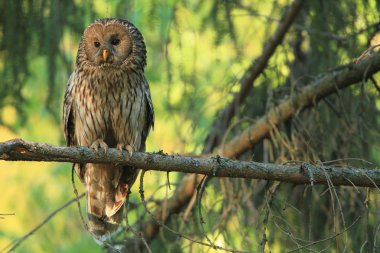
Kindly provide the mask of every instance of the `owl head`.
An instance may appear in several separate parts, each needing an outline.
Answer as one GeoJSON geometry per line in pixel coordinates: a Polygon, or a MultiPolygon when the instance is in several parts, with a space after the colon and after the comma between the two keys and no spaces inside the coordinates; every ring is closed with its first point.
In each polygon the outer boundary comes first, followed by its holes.
{"type": "Polygon", "coordinates": [[[146,49],[142,35],[135,26],[126,20],[111,18],[104,19],[99,19],[85,29],[78,51],[77,64],[84,63],[93,67],[111,67],[115,68],[136,67],[140,67],[143,69],[146,65],[146,49]]]}

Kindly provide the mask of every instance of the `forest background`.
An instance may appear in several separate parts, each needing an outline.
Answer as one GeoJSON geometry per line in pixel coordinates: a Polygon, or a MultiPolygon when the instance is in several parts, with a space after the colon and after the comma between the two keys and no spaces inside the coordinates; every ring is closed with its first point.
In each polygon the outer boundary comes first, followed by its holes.
{"type": "MultiPolygon", "coordinates": [[[[0,142],[15,138],[64,146],[63,128],[61,123],[63,96],[67,80],[73,69],[80,37],[85,27],[98,18],[117,17],[128,19],[137,26],[144,36],[148,52],[147,79],[150,85],[156,116],[155,128],[148,138],[147,151],[163,151],[167,153],[194,155],[209,153],[218,145],[222,145],[241,133],[282,101],[292,97],[303,88],[347,64],[354,62],[371,46],[380,43],[376,36],[380,29],[380,2],[373,0],[321,1],[259,1],[255,0],[199,1],[168,0],[164,1],[141,1],[0,0],[0,142]],[[305,2],[295,13],[296,17],[271,56],[267,65],[247,91],[246,98],[238,104],[231,121],[226,124],[214,143],[210,141],[212,134],[221,130],[214,126],[222,111],[239,91],[243,78],[257,62],[288,13],[294,6],[294,2],[305,2]]],[[[169,221],[167,225],[181,233],[206,243],[206,235],[216,245],[243,251],[285,252],[299,248],[295,252],[360,252],[377,252],[380,226],[378,190],[369,188],[298,185],[260,180],[224,178],[209,180],[202,198],[202,207],[191,197],[169,221]]],[[[236,159],[275,163],[305,163],[376,168],[380,163],[380,119],[379,74],[363,76],[362,81],[328,96],[273,127],[269,133],[239,155],[236,159]]],[[[0,214],[15,214],[0,217],[0,250],[32,229],[56,209],[74,197],[71,181],[71,166],[67,163],[0,162],[0,214]]],[[[104,251],[84,229],[76,205],[72,204],[63,210],[17,248],[17,252],[100,252],[104,251]]],[[[170,173],[170,189],[164,172],[146,172],[144,180],[144,187],[149,209],[153,210],[174,194],[184,178],[183,173],[170,173]]],[[[148,243],[152,252],[215,252],[212,248],[181,238],[167,230],[163,229],[148,243]]],[[[129,222],[135,230],[150,219],[141,203],[137,183],[132,190],[129,222]]],[[[130,231],[118,234],[119,241],[126,238],[138,241],[138,237],[130,231]]],[[[363,57],[371,57],[372,50],[363,57]]]]}

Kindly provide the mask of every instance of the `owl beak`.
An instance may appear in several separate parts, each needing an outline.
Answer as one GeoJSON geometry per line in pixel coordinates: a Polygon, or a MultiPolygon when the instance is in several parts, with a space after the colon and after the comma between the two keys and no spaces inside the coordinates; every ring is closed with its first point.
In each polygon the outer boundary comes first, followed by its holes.
{"type": "Polygon", "coordinates": [[[107,49],[103,49],[103,55],[102,53],[104,62],[108,61],[107,60],[107,58],[108,54],[107,49]]]}

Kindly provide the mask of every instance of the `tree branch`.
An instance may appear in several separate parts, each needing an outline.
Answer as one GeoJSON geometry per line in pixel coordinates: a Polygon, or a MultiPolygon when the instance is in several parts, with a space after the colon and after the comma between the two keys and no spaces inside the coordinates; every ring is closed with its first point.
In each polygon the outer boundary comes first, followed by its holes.
{"type": "Polygon", "coordinates": [[[350,185],[370,187],[377,187],[380,183],[380,170],[376,169],[364,169],[348,167],[318,166],[308,164],[294,165],[285,165],[269,164],[254,162],[233,160],[217,156],[212,158],[196,158],[177,155],[169,155],[161,153],[148,153],[136,152],[130,157],[126,151],[121,152],[113,148],[108,149],[106,153],[102,151],[95,151],[89,148],[83,147],[58,147],[43,143],[27,142],[20,139],[15,139],[9,141],[0,143],[0,159],[10,161],[42,161],[84,163],[108,163],[133,166],[147,170],[155,170],[159,171],[193,173],[219,177],[246,178],[272,180],[288,182],[298,184],[327,184],[327,178],[335,185],[350,185]]]}
{"type": "Polygon", "coordinates": [[[243,76],[240,80],[240,88],[239,92],[235,94],[232,100],[223,110],[218,118],[214,123],[212,130],[207,138],[204,149],[204,153],[209,153],[213,151],[213,148],[220,144],[221,140],[230,121],[237,111],[240,105],[246,98],[253,86],[253,82],[257,79],[264,70],[278,45],[280,45],[294,20],[301,9],[304,0],[295,0],[286,12],[273,35],[266,44],[260,57],[253,60],[251,65],[245,72],[243,76]]]}
{"type": "Polygon", "coordinates": [[[311,84],[304,87],[294,96],[284,100],[277,106],[273,108],[260,118],[251,126],[223,146],[218,148],[217,153],[230,158],[238,156],[258,142],[271,131],[273,127],[290,118],[306,107],[313,106],[320,100],[342,89],[359,82],[365,80],[380,70],[380,54],[376,54],[362,59],[361,61],[352,63],[347,65],[341,66],[323,75],[311,84]]]}

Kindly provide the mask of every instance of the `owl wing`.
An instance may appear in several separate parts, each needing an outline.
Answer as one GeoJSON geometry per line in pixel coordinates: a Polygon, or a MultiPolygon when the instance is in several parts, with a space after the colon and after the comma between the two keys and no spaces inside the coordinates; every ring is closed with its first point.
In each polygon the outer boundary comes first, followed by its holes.
{"type": "MultiPolygon", "coordinates": [[[[66,140],[67,146],[78,146],[77,141],[75,133],[75,121],[73,107],[73,96],[72,92],[73,92],[75,86],[75,82],[74,73],[72,73],[68,81],[64,98],[63,113],[63,118],[65,138],[66,140]]],[[[78,176],[83,183],[84,181],[84,164],[75,164],[74,162],[73,166],[78,176]]]]}
{"type": "Polygon", "coordinates": [[[77,145],[77,141],[75,137],[75,130],[73,108],[72,93],[74,85],[75,85],[73,81],[74,79],[74,73],[72,73],[68,81],[64,98],[63,115],[64,130],[67,146],[75,146],[77,145]]]}
{"type": "Polygon", "coordinates": [[[148,82],[147,82],[145,78],[144,79],[144,89],[145,97],[147,105],[146,106],[147,112],[146,119],[146,123],[142,133],[142,138],[141,151],[145,151],[145,142],[150,130],[150,128],[154,129],[154,117],[155,119],[153,105],[151,98],[151,95],[148,82]]]}
{"type": "Polygon", "coordinates": [[[148,106],[147,107],[147,114],[148,126],[150,129],[150,127],[154,128],[154,117],[155,119],[153,105],[151,98],[151,95],[148,82],[145,79],[145,83],[144,87],[145,89],[145,94],[147,101],[148,106]]]}

